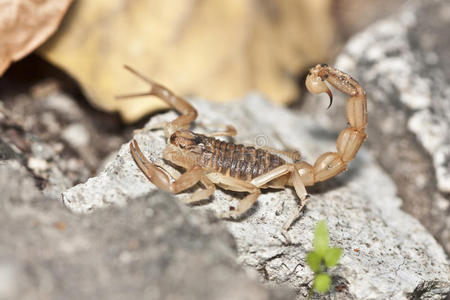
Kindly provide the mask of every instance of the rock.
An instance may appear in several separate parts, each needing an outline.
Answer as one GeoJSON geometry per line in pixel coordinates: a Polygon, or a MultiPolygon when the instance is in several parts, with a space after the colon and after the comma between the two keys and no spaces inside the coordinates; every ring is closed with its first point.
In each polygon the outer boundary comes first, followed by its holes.
{"type": "Polygon", "coordinates": [[[0,189],[2,197],[1,203],[3,208],[7,208],[8,204],[17,204],[17,202],[28,203],[37,201],[42,198],[42,194],[37,188],[32,178],[27,173],[24,167],[20,163],[19,161],[13,160],[2,160],[0,163],[0,189]]]}
{"type": "Polygon", "coordinates": [[[2,80],[0,84],[0,136],[4,143],[0,142],[0,151],[8,155],[6,151],[2,151],[4,144],[8,145],[20,158],[28,161],[29,170],[33,171],[35,178],[39,177],[41,182],[40,187],[48,197],[59,199],[62,191],[74,185],[85,181],[96,172],[102,160],[125,141],[126,130],[121,130],[119,117],[101,113],[83,104],[81,99],[76,94],[69,94],[63,86],[71,86],[71,82],[64,82],[64,76],[55,70],[49,72],[48,67],[33,61],[32,57],[27,61],[23,61],[17,64],[2,80]],[[35,76],[29,73],[30,68],[39,69],[39,75],[24,87],[23,79],[35,76]]]}
{"type": "Polygon", "coordinates": [[[18,157],[18,156],[10,146],[4,141],[0,138],[0,161],[12,159],[18,157]]]}
{"type": "Polygon", "coordinates": [[[28,161],[27,166],[37,174],[42,173],[48,170],[50,167],[46,160],[42,159],[43,158],[32,157],[28,159],[28,161]]]}
{"type": "Polygon", "coordinates": [[[68,126],[68,127],[64,129],[61,135],[64,140],[75,149],[81,148],[90,146],[89,145],[90,140],[90,136],[89,133],[87,129],[83,124],[79,123],[75,123],[68,126]]]}
{"type": "Polygon", "coordinates": [[[426,299],[434,299],[438,300],[443,299],[448,299],[449,292],[448,289],[448,285],[446,282],[438,281],[430,281],[419,284],[417,287],[410,295],[408,295],[409,299],[413,300],[426,299]]]}
{"type": "MultiPolygon", "coordinates": [[[[388,18],[373,25],[351,39],[337,59],[335,66],[356,77],[366,89],[368,97],[369,122],[367,143],[374,152],[377,159],[394,180],[398,188],[399,195],[404,201],[403,208],[417,218],[438,240],[450,254],[450,154],[450,56],[450,39],[447,31],[450,26],[450,2],[442,0],[434,1],[409,1],[400,14],[388,18]]],[[[333,128],[344,122],[345,103],[338,97],[330,114],[323,114],[323,107],[312,109],[333,128]]],[[[306,106],[310,108],[312,101],[306,100],[306,106]]]]}
{"type": "MultiPolygon", "coordinates": [[[[21,94],[15,97],[5,96],[5,108],[0,107],[0,109],[4,114],[4,118],[0,117],[0,134],[2,138],[0,142],[0,159],[16,158],[24,161],[23,165],[25,165],[39,183],[40,188],[48,198],[59,199],[63,191],[84,179],[88,178],[90,173],[85,164],[78,159],[78,165],[76,170],[65,168],[66,161],[75,156],[72,150],[61,143],[62,116],[56,114],[56,105],[46,105],[46,101],[41,98],[32,98],[27,94],[21,94]],[[5,147],[10,148],[8,152],[5,147]]],[[[55,103],[59,99],[63,99],[63,103],[60,107],[64,106],[64,101],[69,101],[70,97],[65,97],[63,93],[56,94],[52,92],[51,103],[55,103]]],[[[17,92],[14,88],[13,82],[4,90],[13,94],[17,92]]],[[[71,98],[72,106],[76,106],[75,100],[71,98]]],[[[41,84],[46,91],[46,84],[41,84]]]]}
{"type": "Polygon", "coordinates": [[[236,250],[233,238],[210,214],[193,211],[181,204],[168,194],[156,191],[144,197],[135,197],[125,209],[113,207],[86,215],[76,215],[71,213],[58,202],[44,198],[25,169],[16,160],[0,163],[0,189],[2,196],[0,203],[0,288],[0,299],[201,299],[293,299],[292,293],[286,288],[266,288],[245,273],[236,261],[236,250]]]}
{"type": "MultiPolygon", "coordinates": [[[[331,245],[343,248],[343,256],[338,267],[330,271],[336,281],[330,298],[349,299],[404,299],[421,284],[435,280],[441,280],[450,292],[450,269],[445,255],[441,247],[418,221],[400,209],[402,202],[397,196],[396,186],[375,162],[371,154],[363,147],[349,166],[349,170],[334,179],[310,189],[312,195],[304,213],[289,231],[293,244],[286,245],[280,228],[297,205],[297,199],[292,189],[265,191],[252,209],[239,220],[224,222],[236,240],[239,260],[247,269],[260,271],[260,279],[272,283],[285,283],[296,290],[299,299],[307,296],[314,275],[305,263],[306,253],[312,249],[314,227],[320,219],[327,219],[331,245]]],[[[239,130],[235,142],[280,148],[287,147],[301,150],[306,161],[313,162],[321,153],[334,149],[338,131],[325,129],[325,123],[304,113],[295,113],[272,105],[257,95],[252,95],[243,101],[225,105],[220,105],[198,100],[192,102],[199,112],[199,124],[232,124],[239,130]]],[[[121,206],[133,204],[136,199],[153,193],[155,186],[149,182],[133,161],[129,151],[129,145],[125,144],[97,176],[64,192],[62,201],[71,210],[80,213],[90,212],[113,204],[121,206]]],[[[152,125],[173,119],[176,115],[173,111],[156,116],[134,137],[149,160],[177,172],[160,158],[166,142],[162,130],[149,130],[152,125]]],[[[191,209],[193,214],[197,211],[211,210],[216,214],[227,211],[238,203],[239,194],[217,189],[212,199],[191,209]]],[[[205,127],[198,125],[193,129],[197,132],[206,132],[205,127]]],[[[188,196],[184,193],[176,197],[181,198],[188,196]]],[[[154,200],[149,196],[149,204],[154,200]]],[[[346,127],[344,121],[340,128],[346,127]]]]}

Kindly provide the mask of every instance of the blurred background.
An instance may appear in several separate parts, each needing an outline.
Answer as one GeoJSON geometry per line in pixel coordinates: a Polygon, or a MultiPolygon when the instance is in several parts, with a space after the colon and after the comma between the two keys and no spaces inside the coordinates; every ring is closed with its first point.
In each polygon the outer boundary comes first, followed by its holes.
{"type": "Polygon", "coordinates": [[[25,128],[43,139],[71,143],[80,138],[79,145],[63,145],[73,149],[72,155],[80,156],[93,173],[102,158],[129,137],[129,126],[165,106],[159,99],[136,99],[132,101],[115,101],[115,95],[145,90],[146,86],[123,69],[124,63],[132,66],[150,78],[162,83],[180,95],[198,97],[218,102],[237,101],[255,90],[271,101],[296,108],[301,108],[305,74],[310,67],[318,63],[331,63],[349,38],[354,34],[375,21],[399,10],[404,0],[389,1],[371,0],[357,2],[346,0],[216,1],[159,1],[155,0],[129,1],[66,1],[39,2],[27,1],[6,1],[1,8],[0,98],[5,109],[13,111],[25,128]]]}
{"type": "MultiPolygon", "coordinates": [[[[398,18],[402,22],[415,25],[420,38],[408,32],[410,45],[424,50],[424,61],[434,69],[439,67],[445,81],[449,78],[448,63],[450,8],[446,1],[430,1],[430,6],[419,15],[407,14],[409,4],[423,1],[387,0],[272,0],[243,0],[209,1],[196,0],[76,1],[66,0],[40,1],[17,0],[0,2],[0,142],[15,151],[2,151],[2,159],[19,156],[42,189],[49,184],[47,172],[51,164],[57,164],[61,179],[60,185],[66,188],[85,181],[97,172],[104,159],[132,137],[132,131],[143,126],[148,117],[167,107],[159,100],[138,99],[131,101],[116,101],[116,95],[146,90],[146,86],[122,68],[125,63],[183,96],[202,98],[216,102],[236,102],[255,90],[269,100],[293,110],[303,110],[314,113],[315,107],[305,104],[304,79],[308,69],[318,63],[333,64],[348,42],[381,20],[398,18]]],[[[401,119],[406,130],[386,137],[382,127],[389,123],[377,117],[387,116],[386,107],[376,101],[377,95],[389,99],[376,90],[369,94],[369,105],[375,105],[369,113],[369,134],[368,145],[384,168],[399,185],[399,194],[405,199],[405,209],[419,219],[449,251],[450,247],[449,195],[448,184],[439,185],[436,160],[420,140],[407,132],[417,124],[401,119]],[[398,153],[408,153],[403,161],[403,166],[398,160],[398,153]],[[387,145],[400,145],[391,149],[387,145]],[[437,219],[434,210],[440,211],[437,219]]],[[[364,77],[365,72],[352,63],[347,70],[369,88],[378,79],[381,86],[390,86],[384,80],[397,81],[403,75],[364,77]]],[[[441,174],[450,173],[450,151],[440,160],[441,174]]],[[[399,55],[398,49],[385,51],[385,58],[399,55]]],[[[339,124],[345,124],[344,113],[337,108],[339,124]]],[[[375,50],[366,49],[369,58],[380,54],[375,50]]],[[[421,107],[406,105],[403,111],[410,112],[421,107]]],[[[392,28],[384,25],[379,31],[387,35],[392,28]]],[[[448,116],[444,112],[440,117],[448,126],[448,116]]],[[[434,134],[446,135],[447,131],[437,130],[434,134]]],[[[367,59],[361,58],[362,66],[367,59]]]]}

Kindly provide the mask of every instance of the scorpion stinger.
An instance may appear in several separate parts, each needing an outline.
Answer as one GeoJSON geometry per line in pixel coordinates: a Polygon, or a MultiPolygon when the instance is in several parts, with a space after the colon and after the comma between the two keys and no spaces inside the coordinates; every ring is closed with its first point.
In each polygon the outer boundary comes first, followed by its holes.
{"type": "Polygon", "coordinates": [[[342,131],[337,138],[337,152],[328,152],[319,156],[313,166],[303,161],[287,162],[277,154],[284,152],[231,143],[216,139],[214,134],[204,135],[193,132],[186,128],[197,118],[197,111],[184,99],[175,95],[165,87],[146,78],[129,67],[127,69],[151,85],[150,92],[122,96],[121,98],[137,96],[154,95],[162,99],[182,115],[167,124],[164,129],[168,143],[163,152],[163,158],[187,170],[176,178],[169,178],[172,176],[163,167],[154,165],[144,155],[134,139],[130,144],[130,152],[138,166],[151,182],[161,189],[175,193],[183,191],[199,183],[204,187],[192,194],[185,202],[190,203],[209,198],[214,192],[216,185],[228,190],[248,193],[239,203],[236,209],[223,212],[220,217],[229,218],[239,217],[249,209],[257,199],[263,188],[283,188],[287,186],[293,186],[300,200],[300,204],[283,226],[282,232],[289,242],[287,231],[300,214],[309,197],[305,187],[333,177],[345,170],[347,165],[355,156],[366,137],[365,128],[367,124],[367,106],[365,92],[358,82],[349,75],[323,63],[311,69],[305,83],[308,90],[314,94],[325,92],[329,95],[331,105],[333,98],[326,81],[338,90],[350,96],[346,105],[347,120],[350,126],[342,131]]]}

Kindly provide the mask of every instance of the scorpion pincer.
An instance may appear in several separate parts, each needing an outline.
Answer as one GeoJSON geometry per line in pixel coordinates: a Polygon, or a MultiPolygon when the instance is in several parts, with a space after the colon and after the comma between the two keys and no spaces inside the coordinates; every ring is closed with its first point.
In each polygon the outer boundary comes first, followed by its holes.
{"type": "Polygon", "coordinates": [[[221,217],[228,218],[238,217],[245,213],[257,199],[262,188],[281,189],[292,185],[300,200],[297,208],[283,226],[282,232],[288,241],[287,231],[299,215],[309,196],[305,188],[333,177],[345,170],[349,161],[353,160],[366,137],[365,128],[367,124],[367,105],[365,92],[359,83],[349,75],[325,64],[320,64],[310,69],[305,82],[308,91],[314,94],[327,93],[332,104],[332,94],[326,83],[349,96],[346,106],[346,113],[349,126],[340,133],[337,139],[337,151],[323,153],[312,165],[300,160],[300,154],[295,151],[290,152],[269,148],[259,148],[222,141],[214,137],[219,136],[235,136],[236,130],[231,126],[227,126],[227,130],[206,135],[193,132],[188,129],[197,116],[197,110],[185,100],[163,86],[145,77],[130,67],[125,68],[149,84],[150,90],[143,93],[124,95],[117,98],[125,98],[154,95],[158,97],[181,114],[175,119],[165,124],[164,129],[167,145],[163,152],[163,158],[187,171],[174,178],[163,167],[151,163],[143,154],[135,139],[130,144],[131,154],[138,166],[150,181],[159,188],[172,193],[179,193],[200,183],[202,188],[194,192],[185,202],[191,203],[207,199],[214,193],[216,185],[228,190],[248,193],[239,203],[237,207],[222,214],[221,217]],[[291,157],[293,162],[286,162],[280,155],[291,157]]]}

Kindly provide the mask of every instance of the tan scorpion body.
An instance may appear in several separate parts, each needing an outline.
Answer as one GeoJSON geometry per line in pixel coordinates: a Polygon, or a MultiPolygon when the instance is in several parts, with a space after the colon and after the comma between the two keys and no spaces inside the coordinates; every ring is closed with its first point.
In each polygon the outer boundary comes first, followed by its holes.
{"type": "Polygon", "coordinates": [[[337,139],[337,152],[329,152],[322,154],[312,166],[304,161],[288,163],[278,155],[290,156],[294,161],[300,158],[299,152],[289,152],[268,148],[259,149],[251,146],[245,146],[219,140],[214,136],[235,136],[236,130],[228,125],[226,131],[205,135],[195,133],[187,129],[197,116],[197,111],[185,100],[175,95],[168,89],[144,77],[129,67],[127,69],[151,85],[150,92],[120,96],[119,98],[154,95],[159,97],[180,113],[179,117],[164,125],[164,132],[168,142],[162,157],[178,166],[185,168],[187,171],[174,180],[163,167],[154,165],[145,158],[136,141],[130,143],[131,154],[139,167],[151,182],[162,189],[176,194],[200,183],[204,188],[194,192],[186,202],[191,203],[209,198],[214,193],[216,185],[228,190],[249,193],[239,203],[236,209],[225,212],[221,216],[226,218],[237,217],[246,212],[258,198],[261,188],[282,188],[292,185],[301,201],[297,209],[283,226],[283,233],[288,240],[287,230],[299,215],[309,197],[305,187],[333,177],[346,169],[347,163],[353,159],[366,137],[365,128],[367,124],[367,106],[365,92],[358,82],[347,74],[323,63],[311,69],[306,80],[306,88],[313,94],[325,92],[329,95],[331,106],[332,94],[325,82],[329,83],[338,90],[350,96],[347,102],[346,108],[349,127],[343,130],[337,139]]]}

